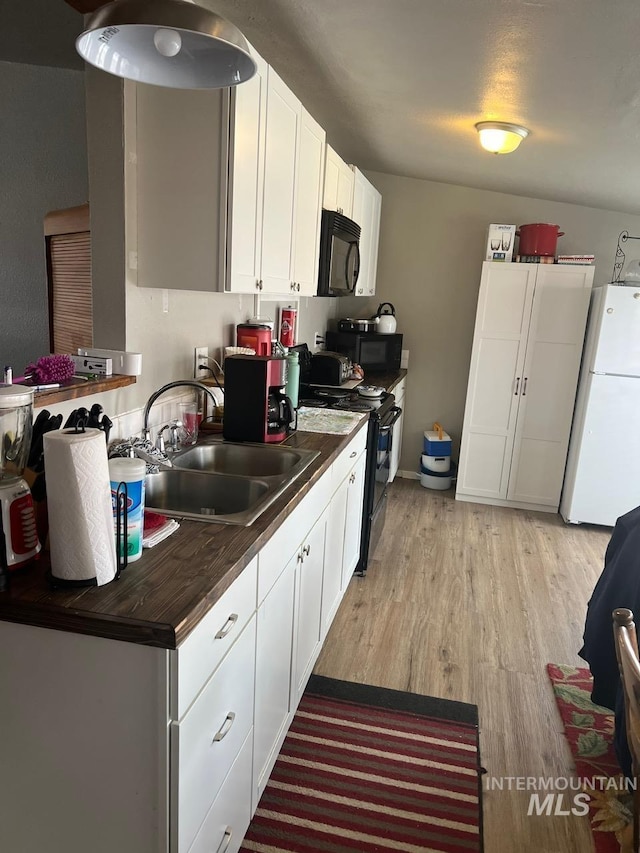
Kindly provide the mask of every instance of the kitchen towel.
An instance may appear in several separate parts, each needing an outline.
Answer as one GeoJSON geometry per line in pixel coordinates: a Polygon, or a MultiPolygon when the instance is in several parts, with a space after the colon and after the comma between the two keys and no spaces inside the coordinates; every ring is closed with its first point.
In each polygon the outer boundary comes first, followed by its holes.
{"type": "Polygon", "coordinates": [[[97,429],[88,429],[84,432],[67,429],[47,433],[44,437],[44,448],[47,491],[52,575],[56,578],[73,581],[89,581],[94,578],[100,587],[116,577],[116,555],[109,470],[104,432],[97,429]]]}

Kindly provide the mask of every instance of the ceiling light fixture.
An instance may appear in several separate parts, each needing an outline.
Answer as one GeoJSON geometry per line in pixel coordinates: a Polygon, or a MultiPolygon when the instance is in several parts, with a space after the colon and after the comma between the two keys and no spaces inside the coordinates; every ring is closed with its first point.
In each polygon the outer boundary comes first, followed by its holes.
{"type": "Polygon", "coordinates": [[[255,74],[256,66],[245,38],[234,25],[207,9],[187,0],[114,0],[96,11],[88,21],[86,29],[76,40],[76,50],[89,63],[111,74],[139,82],[179,89],[209,89],[233,86],[247,81],[255,74]]]}
{"type": "Polygon", "coordinates": [[[497,154],[507,154],[516,150],[524,138],[529,135],[529,130],[522,126],[511,123],[495,121],[478,122],[475,127],[478,132],[481,146],[489,152],[497,154]]]}

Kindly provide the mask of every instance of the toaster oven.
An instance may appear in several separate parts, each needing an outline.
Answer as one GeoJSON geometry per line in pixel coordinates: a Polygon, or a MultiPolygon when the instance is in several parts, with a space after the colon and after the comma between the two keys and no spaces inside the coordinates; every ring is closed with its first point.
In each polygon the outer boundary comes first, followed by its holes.
{"type": "Polygon", "coordinates": [[[337,352],[327,351],[311,355],[311,360],[309,382],[317,385],[340,386],[350,378],[352,368],[350,359],[345,355],[337,352]]]}

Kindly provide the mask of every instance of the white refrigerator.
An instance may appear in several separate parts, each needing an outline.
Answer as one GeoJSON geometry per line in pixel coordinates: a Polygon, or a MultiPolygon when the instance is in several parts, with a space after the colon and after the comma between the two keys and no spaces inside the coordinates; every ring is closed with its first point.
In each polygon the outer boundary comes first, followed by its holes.
{"type": "Polygon", "coordinates": [[[588,326],[560,509],[564,521],[575,523],[582,522],[613,526],[617,518],[640,504],[640,287],[609,284],[593,289],[588,326]]]}

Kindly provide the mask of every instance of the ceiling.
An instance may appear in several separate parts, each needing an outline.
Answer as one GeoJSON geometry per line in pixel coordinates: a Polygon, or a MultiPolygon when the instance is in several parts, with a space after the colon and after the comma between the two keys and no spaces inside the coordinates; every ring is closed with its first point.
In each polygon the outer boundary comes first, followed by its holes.
{"type": "MultiPolygon", "coordinates": [[[[235,22],[327,130],[329,141],[345,159],[369,170],[625,211],[640,214],[640,51],[636,50],[640,27],[640,4],[631,0],[320,0],[199,0],[204,5],[235,22]],[[479,148],[474,123],[489,118],[521,123],[532,131],[515,154],[491,155],[479,148]]],[[[79,67],[71,46],[83,19],[61,0],[0,0],[0,58],[18,61],[63,65],[61,40],[67,32],[69,62],[79,67]],[[37,12],[38,28],[28,28],[23,5],[37,12]]]]}

